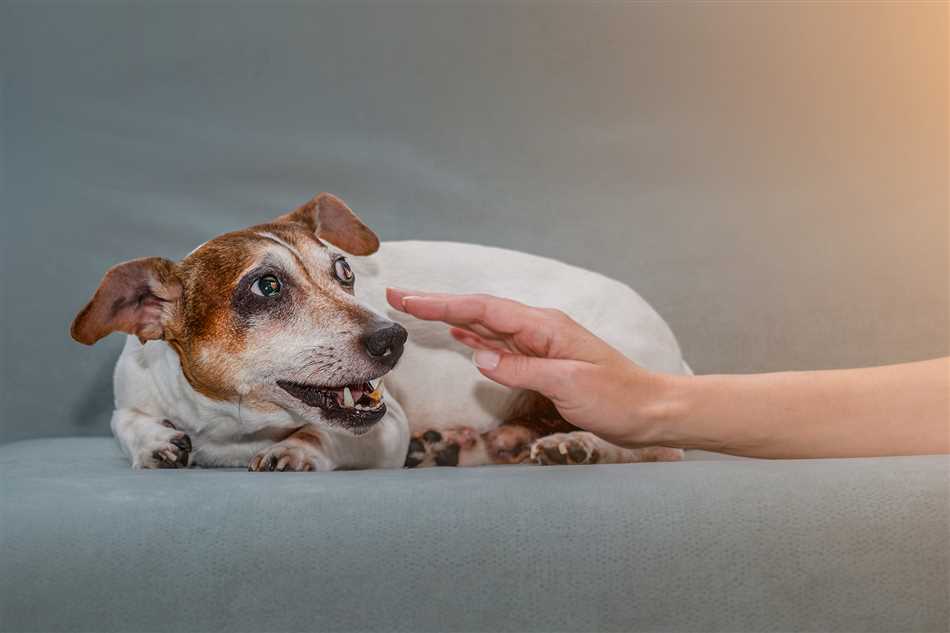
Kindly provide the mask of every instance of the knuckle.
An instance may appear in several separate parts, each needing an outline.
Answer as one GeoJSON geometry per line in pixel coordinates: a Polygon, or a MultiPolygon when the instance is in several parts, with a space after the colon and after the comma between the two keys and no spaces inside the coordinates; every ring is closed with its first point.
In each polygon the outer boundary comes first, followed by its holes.
{"type": "Polygon", "coordinates": [[[556,308],[549,308],[544,310],[548,318],[555,323],[559,325],[566,325],[574,322],[573,320],[568,314],[561,310],[556,308]]]}
{"type": "Polygon", "coordinates": [[[538,353],[544,356],[547,356],[550,350],[550,344],[553,337],[551,332],[549,332],[547,328],[539,328],[532,331],[528,334],[528,339],[530,347],[538,353]]]}

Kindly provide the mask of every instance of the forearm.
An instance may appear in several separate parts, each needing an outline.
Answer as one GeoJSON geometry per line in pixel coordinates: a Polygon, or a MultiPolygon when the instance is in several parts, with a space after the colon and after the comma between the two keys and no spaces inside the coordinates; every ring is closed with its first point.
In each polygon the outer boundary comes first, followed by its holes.
{"type": "Polygon", "coordinates": [[[950,358],[906,364],[859,369],[742,375],[677,376],[666,379],[658,401],[649,406],[651,441],[668,446],[703,449],[745,456],[777,458],[842,457],[950,453],[950,358]]]}

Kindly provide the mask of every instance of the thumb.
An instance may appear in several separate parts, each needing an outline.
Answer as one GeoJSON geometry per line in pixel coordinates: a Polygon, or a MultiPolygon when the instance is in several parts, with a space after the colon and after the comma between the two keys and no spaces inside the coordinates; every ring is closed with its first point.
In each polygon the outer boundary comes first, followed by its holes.
{"type": "Polygon", "coordinates": [[[571,377],[582,363],[578,361],[559,359],[541,358],[488,350],[477,350],[473,356],[473,362],[486,377],[507,387],[537,391],[551,399],[561,399],[564,391],[571,384],[571,377]]]}

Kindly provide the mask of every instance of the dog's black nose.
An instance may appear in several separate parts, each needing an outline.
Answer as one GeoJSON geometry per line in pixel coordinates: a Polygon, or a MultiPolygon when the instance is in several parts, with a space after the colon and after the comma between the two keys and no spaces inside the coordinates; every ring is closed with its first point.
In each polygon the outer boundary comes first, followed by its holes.
{"type": "Polygon", "coordinates": [[[375,359],[391,367],[395,365],[402,353],[408,336],[407,331],[400,324],[394,323],[376,330],[363,337],[363,343],[369,355],[375,359]]]}

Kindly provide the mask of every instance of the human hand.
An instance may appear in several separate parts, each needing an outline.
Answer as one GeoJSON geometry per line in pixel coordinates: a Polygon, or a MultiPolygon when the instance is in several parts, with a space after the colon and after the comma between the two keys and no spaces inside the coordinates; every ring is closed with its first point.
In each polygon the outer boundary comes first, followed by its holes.
{"type": "Polygon", "coordinates": [[[654,434],[643,408],[654,401],[663,377],[643,369],[559,310],[531,307],[512,300],[482,294],[472,295],[440,294],[389,288],[386,297],[392,307],[420,319],[446,322],[454,339],[475,350],[473,361],[484,376],[505,386],[536,391],[549,398],[568,422],[593,432],[613,443],[625,446],[649,445],[654,434]]]}

